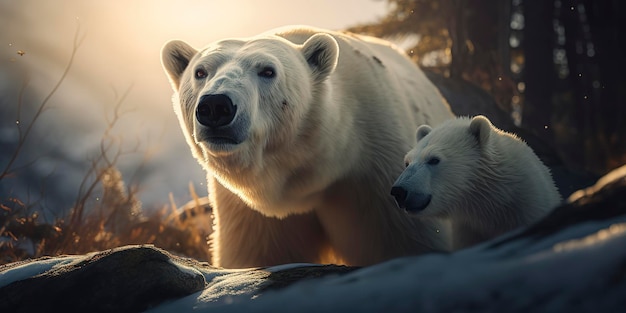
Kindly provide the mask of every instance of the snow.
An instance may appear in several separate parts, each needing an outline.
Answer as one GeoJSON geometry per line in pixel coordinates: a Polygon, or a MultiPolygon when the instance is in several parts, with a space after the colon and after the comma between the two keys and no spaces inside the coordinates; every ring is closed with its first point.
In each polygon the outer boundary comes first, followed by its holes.
{"type": "Polygon", "coordinates": [[[0,267],[0,288],[1,288],[15,281],[26,279],[26,278],[38,275],[47,271],[55,267],[71,263],[78,258],[76,257],[66,256],[68,257],[59,257],[51,259],[42,260],[35,262],[27,263],[13,267],[7,270],[2,271],[2,267],[0,267]]]}
{"type": "Polygon", "coordinates": [[[489,249],[493,242],[487,243],[449,255],[439,254],[397,259],[382,264],[361,269],[349,274],[303,282],[287,288],[258,295],[250,281],[257,282],[254,277],[249,277],[249,270],[231,272],[212,281],[215,285],[196,295],[160,306],[148,312],[192,312],[200,310],[204,312],[292,312],[346,311],[373,312],[389,311],[398,312],[443,312],[463,310],[492,311],[525,311],[538,305],[545,311],[561,311],[565,309],[572,311],[598,310],[602,304],[607,308],[614,308],[626,290],[607,290],[605,287],[620,268],[626,257],[626,217],[608,221],[590,222],[577,225],[542,240],[523,239],[496,249],[489,249]],[[601,305],[592,299],[604,298],[601,305]],[[586,301],[584,295],[588,295],[590,300],[586,301]]]}
{"type": "MultiPolygon", "coordinates": [[[[489,242],[451,254],[435,254],[397,259],[377,265],[363,268],[344,275],[333,275],[301,282],[279,290],[265,290],[271,273],[302,267],[316,266],[312,264],[289,264],[262,269],[245,269],[233,270],[189,267],[173,262],[184,271],[196,273],[200,271],[208,284],[204,290],[182,298],[164,303],[147,312],[317,312],[321,311],[396,312],[417,312],[482,311],[495,312],[558,311],[614,311],[616,307],[623,307],[625,303],[626,286],[623,282],[626,257],[626,215],[608,220],[586,222],[575,225],[544,238],[528,238],[516,239],[501,245],[496,244],[518,235],[521,230],[489,242]]],[[[0,273],[0,286],[42,273],[52,268],[79,260],[79,255],[41,260],[16,266],[0,273]]]]}

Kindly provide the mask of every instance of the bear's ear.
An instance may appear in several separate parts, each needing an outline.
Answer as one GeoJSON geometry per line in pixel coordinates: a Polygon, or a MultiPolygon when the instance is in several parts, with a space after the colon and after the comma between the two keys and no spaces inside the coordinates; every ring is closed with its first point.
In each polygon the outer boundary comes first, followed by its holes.
{"type": "Polygon", "coordinates": [[[162,65],[171,82],[172,86],[176,90],[178,90],[180,83],[180,78],[184,71],[187,67],[191,59],[198,51],[185,42],[178,40],[173,40],[165,44],[161,51],[161,57],[162,65]]]}
{"type": "Polygon", "coordinates": [[[304,57],[307,61],[309,65],[313,70],[313,75],[316,82],[320,82],[327,78],[334,70],[338,62],[339,48],[337,42],[331,35],[323,33],[312,35],[302,46],[301,51],[304,57]]]}
{"type": "Polygon", "coordinates": [[[417,142],[418,142],[431,132],[432,128],[428,125],[424,124],[424,125],[419,126],[416,133],[416,138],[417,142]]]}
{"type": "Polygon", "coordinates": [[[487,142],[488,139],[491,132],[492,125],[489,119],[482,115],[478,115],[473,118],[470,123],[469,130],[471,134],[475,137],[480,145],[482,145],[487,142]]]}

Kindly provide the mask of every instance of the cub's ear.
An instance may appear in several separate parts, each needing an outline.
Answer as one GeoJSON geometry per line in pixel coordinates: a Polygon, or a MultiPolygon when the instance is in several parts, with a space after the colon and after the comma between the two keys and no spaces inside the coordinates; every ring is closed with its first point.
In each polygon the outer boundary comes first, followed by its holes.
{"type": "Polygon", "coordinates": [[[492,125],[489,119],[482,115],[478,115],[473,118],[470,123],[469,130],[471,134],[475,137],[480,145],[482,145],[486,143],[488,139],[491,132],[492,125]]]}
{"type": "Polygon", "coordinates": [[[432,128],[428,125],[424,124],[424,125],[419,126],[416,133],[416,141],[418,142],[431,132],[432,128]]]}
{"type": "Polygon", "coordinates": [[[304,57],[313,71],[313,75],[315,82],[320,82],[326,79],[335,69],[338,61],[339,51],[339,47],[335,39],[331,35],[323,33],[319,33],[312,36],[302,45],[301,50],[304,57]]]}
{"type": "Polygon", "coordinates": [[[179,40],[172,40],[165,44],[161,51],[161,61],[164,69],[169,78],[170,82],[175,90],[178,90],[180,86],[180,78],[184,71],[187,67],[191,59],[198,51],[188,44],[179,40]]]}

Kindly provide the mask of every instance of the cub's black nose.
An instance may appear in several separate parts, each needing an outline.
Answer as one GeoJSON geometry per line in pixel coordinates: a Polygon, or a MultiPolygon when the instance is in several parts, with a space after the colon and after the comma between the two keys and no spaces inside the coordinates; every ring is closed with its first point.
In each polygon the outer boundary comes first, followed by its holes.
{"type": "Polygon", "coordinates": [[[393,186],[391,189],[391,195],[394,196],[394,197],[399,208],[404,208],[406,207],[406,203],[407,195],[408,194],[407,190],[400,186],[393,186]]]}
{"type": "Polygon", "coordinates": [[[236,107],[228,96],[221,94],[214,94],[210,95],[205,95],[200,98],[196,111],[196,118],[199,123],[207,127],[216,128],[227,125],[234,119],[236,112],[236,107]]]}

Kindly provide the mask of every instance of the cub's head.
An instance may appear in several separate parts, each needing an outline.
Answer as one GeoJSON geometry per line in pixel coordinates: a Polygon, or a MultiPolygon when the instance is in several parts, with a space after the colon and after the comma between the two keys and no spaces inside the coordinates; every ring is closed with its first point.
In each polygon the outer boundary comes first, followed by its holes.
{"type": "Polygon", "coordinates": [[[463,201],[473,201],[476,183],[490,174],[480,172],[484,169],[480,164],[485,152],[488,148],[489,138],[492,131],[492,126],[489,120],[481,115],[472,119],[466,118],[458,118],[447,121],[434,129],[427,125],[423,125],[418,128],[416,138],[418,143],[405,157],[406,170],[397,178],[390,192],[395,198],[398,206],[412,213],[418,213],[435,216],[446,216],[455,208],[464,205],[463,201]]]}
{"type": "Polygon", "coordinates": [[[218,172],[234,168],[244,168],[262,160],[262,156],[281,149],[288,149],[291,142],[297,140],[298,134],[304,129],[305,117],[318,96],[318,88],[334,70],[338,59],[338,45],[334,38],[326,34],[317,34],[312,36],[301,45],[297,45],[276,36],[267,36],[248,39],[232,39],[216,42],[201,50],[196,50],[183,41],[170,41],[162,48],[162,64],[174,90],[174,106],[184,133],[195,157],[204,165],[218,172]]]}

